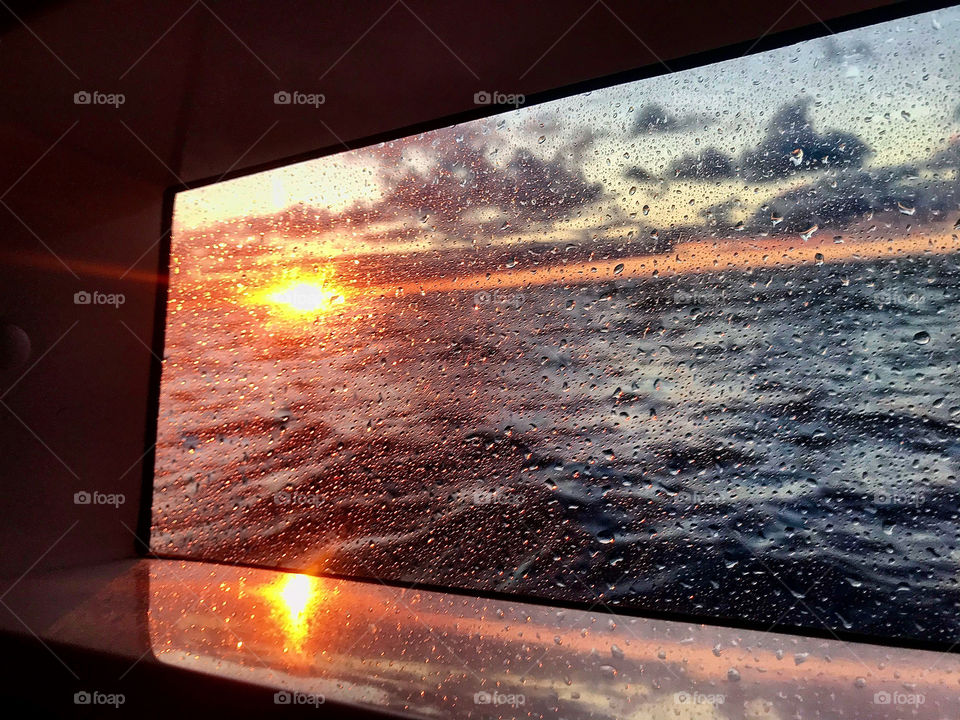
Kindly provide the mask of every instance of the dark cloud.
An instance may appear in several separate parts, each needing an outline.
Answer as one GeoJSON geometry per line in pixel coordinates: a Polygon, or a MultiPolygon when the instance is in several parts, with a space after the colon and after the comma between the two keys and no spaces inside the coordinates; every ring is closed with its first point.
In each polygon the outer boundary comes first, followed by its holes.
{"type": "Polygon", "coordinates": [[[771,119],[764,139],[757,148],[745,152],[740,160],[741,172],[744,179],[752,182],[776,180],[804,172],[841,167],[860,167],[869,150],[865,144],[854,135],[836,131],[831,131],[821,134],[816,132],[811,125],[808,113],[809,101],[801,101],[783,106],[771,119]]]}
{"type": "Polygon", "coordinates": [[[658,104],[651,103],[639,108],[631,128],[631,133],[637,135],[654,132],[671,132],[681,130],[689,126],[689,120],[679,118],[658,104]]]}
{"type": "Polygon", "coordinates": [[[861,41],[855,44],[842,44],[836,36],[827,36],[823,41],[825,46],[824,57],[830,62],[838,64],[848,64],[851,62],[858,62],[867,61],[873,58],[874,54],[868,43],[861,41]]]}
{"type": "Polygon", "coordinates": [[[935,169],[939,169],[960,168],[960,136],[953,139],[947,147],[933,155],[928,164],[935,169]]]}
{"type": "Polygon", "coordinates": [[[751,229],[775,232],[801,232],[813,225],[839,227],[862,218],[871,213],[885,213],[914,216],[917,221],[936,219],[955,208],[960,197],[960,182],[953,180],[920,181],[915,168],[897,166],[873,172],[851,170],[781,194],[754,215],[750,224],[751,229]]]}
{"type": "Polygon", "coordinates": [[[559,158],[542,159],[525,150],[518,150],[506,164],[499,166],[492,163],[485,148],[472,146],[466,143],[456,143],[438,152],[434,165],[422,174],[411,171],[390,177],[390,190],[381,203],[385,215],[410,216],[430,215],[435,226],[451,231],[464,230],[463,215],[474,208],[495,208],[506,214],[509,223],[553,220],[562,221],[578,208],[599,198],[602,192],[601,184],[587,182],[579,169],[568,169],[559,158]]]}
{"type": "MultiPolygon", "coordinates": [[[[538,223],[555,223],[560,225],[576,216],[583,206],[600,199],[604,190],[601,184],[588,182],[576,163],[563,161],[564,150],[547,160],[521,149],[499,164],[486,147],[473,144],[480,139],[440,130],[439,137],[415,137],[401,149],[384,147],[378,155],[382,183],[386,189],[385,195],[374,202],[359,203],[340,212],[300,204],[269,215],[220,224],[218,229],[267,234],[280,231],[287,235],[309,237],[349,227],[360,240],[367,232],[377,242],[405,241],[425,232],[437,231],[449,238],[467,239],[523,232],[524,227],[538,223]],[[429,154],[434,160],[425,170],[414,170],[405,160],[404,152],[412,147],[429,154]],[[466,218],[473,210],[496,209],[497,220],[486,222],[466,218]],[[393,225],[391,230],[370,227],[381,223],[393,225]]],[[[565,149],[568,154],[585,152],[594,140],[591,133],[582,133],[565,149]]]]}
{"type": "Polygon", "coordinates": [[[730,157],[715,148],[708,148],[699,153],[689,154],[676,159],[670,166],[670,174],[679,179],[714,179],[735,177],[736,173],[730,157]]]}
{"type": "Polygon", "coordinates": [[[624,173],[624,177],[641,182],[655,181],[657,179],[647,171],[639,166],[631,167],[624,173]]]}

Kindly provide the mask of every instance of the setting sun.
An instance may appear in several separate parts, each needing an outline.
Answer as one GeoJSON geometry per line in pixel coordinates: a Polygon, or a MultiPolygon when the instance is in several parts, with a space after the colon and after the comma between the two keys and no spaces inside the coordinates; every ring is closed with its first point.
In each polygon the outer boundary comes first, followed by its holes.
{"type": "Polygon", "coordinates": [[[333,306],[344,302],[343,294],[331,289],[324,282],[313,282],[299,281],[267,295],[267,299],[273,303],[285,306],[287,309],[302,313],[313,313],[322,312],[333,306]]]}

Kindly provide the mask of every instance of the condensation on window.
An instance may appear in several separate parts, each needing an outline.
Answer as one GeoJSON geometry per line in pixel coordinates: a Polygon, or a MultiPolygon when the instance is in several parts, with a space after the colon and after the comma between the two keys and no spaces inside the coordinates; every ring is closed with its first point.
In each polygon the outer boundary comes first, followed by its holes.
{"type": "Polygon", "coordinates": [[[176,197],[150,546],[160,554],[608,606],[948,643],[960,639],[957,465],[960,457],[960,239],[960,10],[946,9],[729,61],[513,110],[496,116],[183,192],[176,197]]]}

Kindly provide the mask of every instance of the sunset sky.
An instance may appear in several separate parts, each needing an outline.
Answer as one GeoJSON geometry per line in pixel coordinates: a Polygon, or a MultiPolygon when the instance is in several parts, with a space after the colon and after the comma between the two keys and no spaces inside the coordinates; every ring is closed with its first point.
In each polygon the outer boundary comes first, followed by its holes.
{"type": "MultiPolygon", "coordinates": [[[[176,204],[176,231],[187,232],[224,221],[269,216],[295,206],[321,210],[330,221],[327,231],[318,225],[314,249],[325,254],[406,251],[475,242],[478,236],[504,243],[575,242],[597,237],[635,239],[650,232],[681,228],[724,232],[742,221],[747,231],[768,231],[758,219],[767,203],[790,207],[790,194],[818,193],[817,182],[833,183],[835,196],[870,196],[871,209],[896,211],[900,196],[906,210],[949,212],[956,193],[957,135],[960,131],[960,50],[949,40],[960,35],[960,9],[947,9],[759,54],[546,103],[387,144],[346,152],[181,193],[176,204]],[[949,197],[938,191],[922,194],[931,183],[946,183],[949,197]],[[374,214],[358,224],[357,215],[365,210],[374,214]],[[397,187],[414,190],[399,198],[397,187]],[[525,212],[540,201],[538,212],[525,212]]],[[[849,216],[822,219],[831,201],[812,201],[813,222],[842,224],[849,216]]]]}

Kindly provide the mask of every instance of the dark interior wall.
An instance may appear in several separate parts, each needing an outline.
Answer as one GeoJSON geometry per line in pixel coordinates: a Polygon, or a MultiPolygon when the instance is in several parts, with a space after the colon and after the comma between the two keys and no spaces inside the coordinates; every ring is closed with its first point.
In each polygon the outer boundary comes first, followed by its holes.
{"type": "Polygon", "coordinates": [[[157,265],[163,190],[168,186],[475,108],[472,97],[477,90],[530,93],[760,37],[769,33],[822,22],[884,3],[873,0],[783,0],[761,2],[568,0],[545,2],[432,2],[417,0],[365,2],[101,0],[0,5],[0,84],[3,100],[0,109],[0,320],[25,329],[32,346],[28,359],[18,364],[16,335],[0,334],[0,507],[0,573],[16,577],[39,561],[37,568],[91,563],[131,555],[137,518],[153,316],[153,273],[157,265]],[[281,89],[323,93],[327,102],[318,109],[275,105],[272,94],[281,89]],[[123,492],[127,502],[118,508],[74,505],[75,491],[123,492]],[[119,309],[74,304],[78,290],[125,294],[126,301],[119,309]],[[123,106],[76,105],[74,92],[124,93],[123,106]]]}

